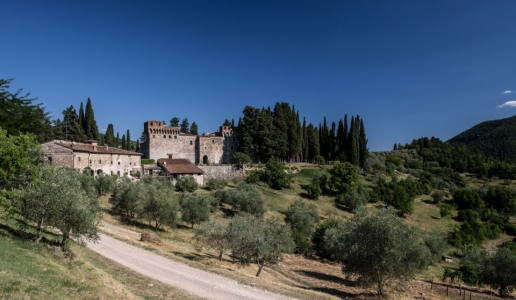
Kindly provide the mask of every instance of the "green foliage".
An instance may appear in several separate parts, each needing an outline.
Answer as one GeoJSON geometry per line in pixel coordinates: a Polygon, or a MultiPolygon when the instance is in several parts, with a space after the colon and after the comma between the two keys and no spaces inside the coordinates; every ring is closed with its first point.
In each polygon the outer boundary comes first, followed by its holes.
{"type": "Polygon", "coordinates": [[[436,191],[432,192],[431,196],[433,200],[434,204],[438,204],[442,202],[444,198],[445,192],[441,190],[434,190],[436,191]]]}
{"type": "Polygon", "coordinates": [[[153,159],[143,159],[142,157],[141,162],[142,165],[153,164],[151,165],[155,164],[155,160],[153,159]]]}
{"type": "Polygon", "coordinates": [[[290,185],[290,175],[285,172],[285,165],[273,156],[267,163],[266,166],[265,171],[263,175],[263,181],[267,182],[270,187],[276,189],[288,188],[290,185]]]}
{"type": "Polygon", "coordinates": [[[237,168],[242,169],[244,165],[249,163],[252,161],[250,156],[245,153],[239,152],[235,152],[231,157],[233,162],[236,166],[237,168]]]}
{"type": "Polygon", "coordinates": [[[250,170],[248,171],[247,172],[247,176],[245,180],[248,184],[256,183],[259,182],[262,177],[264,173],[263,171],[259,170],[250,170]]]}
{"type": "Polygon", "coordinates": [[[307,192],[310,199],[317,200],[322,193],[322,190],[319,184],[312,182],[308,187],[307,192]]]}
{"type": "Polygon", "coordinates": [[[459,210],[473,209],[480,210],[484,207],[484,203],[477,192],[472,190],[463,189],[455,192],[454,197],[453,195],[453,200],[459,210]]]}
{"type": "Polygon", "coordinates": [[[338,191],[341,193],[345,193],[358,190],[359,184],[359,178],[357,168],[356,166],[347,162],[343,163],[336,163],[334,167],[328,171],[331,175],[331,176],[328,182],[329,186],[334,190],[338,191]]]}
{"type": "Polygon", "coordinates": [[[387,163],[391,163],[397,167],[401,167],[403,163],[402,159],[398,156],[394,154],[388,156],[386,161],[387,163]]]}
{"type": "Polygon", "coordinates": [[[181,219],[186,222],[191,224],[193,229],[194,224],[200,224],[200,223],[208,220],[210,215],[211,209],[211,200],[209,196],[196,194],[192,193],[182,193],[179,201],[181,209],[181,219]]]}
{"type": "Polygon", "coordinates": [[[211,178],[206,182],[205,186],[209,189],[214,191],[216,190],[220,190],[227,186],[228,183],[226,179],[211,178]]]}
{"type": "Polygon", "coordinates": [[[516,191],[502,186],[490,186],[486,194],[483,198],[487,207],[490,207],[495,209],[499,212],[506,216],[512,216],[516,214],[516,191]]]}
{"type": "Polygon", "coordinates": [[[198,124],[197,126],[196,122],[193,122],[190,127],[190,134],[197,135],[199,134],[198,129],[198,124]]]}
{"type": "Polygon", "coordinates": [[[291,227],[293,231],[298,233],[306,237],[310,237],[313,232],[315,226],[319,221],[319,215],[318,211],[317,206],[305,202],[301,199],[297,199],[294,203],[289,206],[285,214],[286,217],[285,220],[291,227]]]}
{"type": "Polygon", "coordinates": [[[132,218],[139,217],[143,214],[143,209],[144,201],[147,197],[147,186],[143,182],[139,182],[133,183],[128,178],[124,178],[121,180],[115,182],[113,193],[110,201],[113,205],[114,210],[121,212],[125,212],[127,216],[132,218]]]}
{"type": "Polygon", "coordinates": [[[42,229],[46,226],[51,226],[60,230],[62,234],[62,247],[67,248],[68,239],[73,238],[79,242],[90,241],[94,241],[99,238],[97,230],[101,220],[101,209],[98,201],[92,189],[85,189],[79,177],[83,176],[73,169],[60,167],[55,167],[47,165],[40,169],[39,181],[26,187],[20,194],[18,205],[21,215],[27,220],[38,223],[39,242],[42,236],[42,229]]]}
{"type": "Polygon", "coordinates": [[[376,285],[377,292],[381,295],[386,282],[398,280],[405,278],[411,278],[419,271],[426,266],[430,252],[428,248],[419,242],[419,236],[415,229],[406,224],[403,220],[397,217],[397,212],[392,209],[381,209],[372,214],[368,215],[366,210],[360,210],[350,222],[345,223],[337,228],[327,229],[324,239],[327,250],[335,259],[344,263],[343,270],[346,274],[357,276],[361,284],[368,285],[376,285]]]}
{"type": "Polygon", "coordinates": [[[331,228],[336,228],[343,225],[343,221],[339,219],[329,218],[317,226],[311,237],[312,246],[314,251],[316,255],[323,259],[332,259],[332,253],[326,248],[326,244],[324,242],[324,237],[327,230],[331,228]]]}
{"type": "Polygon", "coordinates": [[[260,193],[252,186],[243,182],[240,182],[236,189],[230,189],[218,190],[215,195],[215,196],[220,202],[228,204],[232,206],[234,210],[260,216],[265,213],[264,202],[262,198],[260,193]]]}
{"type": "Polygon", "coordinates": [[[62,138],[71,141],[82,142],[87,141],[88,137],[85,132],[79,121],[75,108],[71,106],[62,111],[63,117],[63,122],[59,122],[59,124],[56,122],[54,130],[59,132],[63,135],[62,138]]]}
{"type": "Polygon", "coordinates": [[[189,130],[189,125],[190,125],[187,118],[185,118],[181,123],[180,127],[180,131],[183,133],[187,133],[186,134],[190,133],[189,130]]]}
{"type": "Polygon", "coordinates": [[[337,202],[346,206],[347,207],[353,212],[357,211],[360,207],[365,207],[368,201],[366,197],[363,192],[361,193],[357,191],[352,191],[341,195],[337,198],[337,202]]]}
{"type": "Polygon", "coordinates": [[[218,255],[218,259],[222,261],[222,256],[225,251],[230,248],[230,242],[228,234],[228,226],[217,222],[214,218],[209,220],[201,223],[195,230],[195,234],[194,239],[201,245],[206,246],[216,251],[218,255]]]}
{"type": "Polygon", "coordinates": [[[153,181],[147,185],[147,195],[143,202],[143,210],[142,217],[148,221],[149,226],[151,226],[156,230],[160,229],[162,225],[167,225],[175,228],[177,220],[177,213],[179,209],[178,202],[174,196],[173,188],[161,181],[153,181]]]}
{"type": "Polygon", "coordinates": [[[113,191],[114,185],[114,180],[112,176],[108,175],[100,175],[102,176],[97,176],[95,182],[95,188],[99,196],[105,194],[110,193],[113,191]]]}
{"type": "MultiPolygon", "coordinates": [[[[465,251],[464,256],[462,261],[464,265],[469,265],[474,271],[476,267],[481,273],[481,279],[483,283],[499,290],[500,296],[504,297],[510,294],[510,291],[516,287],[516,254],[508,248],[504,247],[499,247],[495,252],[489,253],[483,250],[473,248],[468,251],[465,251]]],[[[478,276],[478,270],[474,274],[478,276]]]]}
{"type": "Polygon", "coordinates": [[[429,249],[431,256],[429,256],[429,264],[434,264],[440,261],[444,252],[446,251],[448,247],[449,247],[446,239],[441,236],[428,236],[424,237],[424,242],[427,248],[429,249]]]}
{"type": "Polygon", "coordinates": [[[292,251],[294,247],[290,229],[288,225],[282,224],[281,220],[274,218],[266,220],[249,214],[238,214],[230,220],[228,227],[228,235],[231,242],[231,251],[235,259],[242,265],[248,265],[253,262],[257,264],[259,268],[256,276],[259,276],[265,264],[269,265],[278,263],[282,258],[282,253],[287,253],[292,251]]]}
{"type": "Polygon", "coordinates": [[[401,185],[394,185],[392,192],[392,197],[387,199],[386,203],[392,206],[398,210],[401,215],[410,214],[413,212],[413,208],[414,198],[410,196],[406,189],[401,185]]]}
{"type": "Polygon", "coordinates": [[[38,142],[45,142],[52,139],[52,131],[50,119],[42,104],[32,104],[38,98],[30,98],[30,93],[23,95],[22,88],[13,93],[8,91],[11,83],[13,79],[0,79],[0,127],[6,131],[6,136],[17,136],[21,134],[33,134],[36,138],[38,142]]]}
{"type": "Polygon", "coordinates": [[[171,118],[170,122],[170,126],[177,127],[179,126],[180,118],[174,117],[172,118],[171,118]]]}
{"type": "Polygon", "coordinates": [[[198,189],[198,185],[197,181],[192,177],[194,176],[181,176],[177,182],[175,186],[176,190],[182,192],[193,192],[198,189]]]}
{"type": "Polygon", "coordinates": [[[452,212],[454,208],[453,205],[447,204],[441,204],[439,205],[440,211],[440,216],[443,218],[451,215],[452,212]]]}
{"type": "Polygon", "coordinates": [[[94,112],[92,106],[90,98],[88,98],[87,101],[85,115],[85,121],[83,129],[86,135],[87,139],[99,141],[99,133],[97,124],[94,116],[94,112]]]}
{"type": "Polygon", "coordinates": [[[320,155],[316,155],[318,156],[315,156],[315,163],[320,166],[324,166],[326,163],[324,157],[320,155]]]}

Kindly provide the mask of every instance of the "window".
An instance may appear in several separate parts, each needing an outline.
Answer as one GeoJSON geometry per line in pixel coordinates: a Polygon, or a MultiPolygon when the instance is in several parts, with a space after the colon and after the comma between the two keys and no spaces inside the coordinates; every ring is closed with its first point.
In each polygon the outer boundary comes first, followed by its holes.
{"type": "Polygon", "coordinates": [[[81,161],[81,157],[78,157],[78,161],[81,161]]]}
{"type": "Polygon", "coordinates": [[[113,175],[113,171],[111,171],[110,174],[113,175]]]}
{"type": "Polygon", "coordinates": [[[151,136],[154,138],[155,138],[155,135],[151,136]]]}
{"type": "Polygon", "coordinates": [[[131,165],[132,165],[131,161],[130,164],[131,165]]]}
{"type": "Polygon", "coordinates": [[[193,141],[190,141],[190,145],[193,145],[193,141]]]}
{"type": "Polygon", "coordinates": [[[174,139],[177,139],[177,136],[174,136],[174,139]]]}
{"type": "Polygon", "coordinates": [[[111,161],[112,166],[113,165],[113,161],[111,161]]]}
{"type": "Polygon", "coordinates": [[[120,165],[120,161],[119,160],[118,165],[120,165]]]}
{"type": "Polygon", "coordinates": [[[52,162],[52,157],[48,157],[48,161],[51,162],[52,162]]]}
{"type": "Polygon", "coordinates": [[[169,137],[170,140],[172,138],[170,134],[169,137]]]}
{"type": "Polygon", "coordinates": [[[92,160],[90,159],[89,163],[92,164],[92,160]]]}
{"type": "Polygon", "coordinates": [[[214,140],[212,140],[212,143],[214,143],[214,140]]]}
{"type": "Polygon", "coordinates": [[[117,171],[117,175],[120,176],[120,171],[117,171]]]}
{"type": "Polygon", "coordinates": [[[163,135],[163,138],[166,139],[166,135],[163,135]]]}
{"type": "Polygon", "coordinates": [[[101,164],[101,160],[99,160],[99,164],[101,164]]]}

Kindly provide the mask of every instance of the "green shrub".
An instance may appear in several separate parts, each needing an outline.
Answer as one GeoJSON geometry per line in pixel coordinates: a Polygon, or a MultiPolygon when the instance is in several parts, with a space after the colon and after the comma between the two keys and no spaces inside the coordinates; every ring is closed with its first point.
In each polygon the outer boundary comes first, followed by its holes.
{"type": "Polygon", "coordinates": [[[141,161],[141,165],[155,164],[155,160],[153,159],[143,159],[142,157],[141,161]]]}
{"type": "Polygon", "coordinates": [[[211,208],[211,199],[207,196],[190,193],[182,193],[180,197],[180,202],[179,202],[181,209],[181,219],[186,222],[191,224],[193,229],[194,224],[199,224],[209,219],[211,208]]]}
{"type": "Polygon", "coordinates": [[[213,190],[220,190],[227,186],[228,182],[224,179],[212,178],[208,180],[205,185],[208,189],[213,190]]]}
{"type": "Polygon", "coordinates": [[[307,192],[309,196],[310,199],[317,200],[322,193],[322,190],[319,184],[312,182],[308,187],[307,192]]]}
{"type": "Polygon", "coordinates": [[[250,184],[259,182],[261,177],[262,177],[263,171],[259,170],[249,170],[251,171],[247,171],[247,176],[245,180],[245,182],[250,184]]]}
{"type": "Polygon", "coordinates": [[[337,198],[337,202],[344,205],[354,212],[355,211],[359,208],[364,206],[368,203],[366,197],[362,194],[356,191],[352,191],[345,194],[341,195],[337,198]]]}
{"type": "Polygon", "coordinates": [[[180,177],[175,186],[176,190],[182,192],[186,192],[186,191],[190,192],[194,192],[198,188],[198,184],[196,180],[191,176],[183,176],[181,177],[180,177]]]}
{"type": "Polygon", "coordinates": [[[506,223],[504,227],[504,232],[509,235],[514,236],[516,236],[516,224],[510,223],[506,223]]]}
{"type": "Polygon", "coordinates": [[[335,228],[344,222],[342,220],[333,218],[331,218],[326,220],[317,226],[311,238],[312,246],[315,254],[321,258],[326,259],[332,259],[330,254],[325,247],[324,238],[326,231],[331,228],[335,228]]]}
{"type": "Polygon", "coordinates": [[[439,205],[440,211],[440,216],[443,218],[451,215],[451,214],[454,209],[453,205],[447,204],[441,204],[439,205]]]}
{"type": "Polygon", "coordinates": [[[431,195],[431,196],[433,200],[434,204],[438,204],[442,202],[444,198],[444,191],[440,190],[435,190],[431,195]]]}

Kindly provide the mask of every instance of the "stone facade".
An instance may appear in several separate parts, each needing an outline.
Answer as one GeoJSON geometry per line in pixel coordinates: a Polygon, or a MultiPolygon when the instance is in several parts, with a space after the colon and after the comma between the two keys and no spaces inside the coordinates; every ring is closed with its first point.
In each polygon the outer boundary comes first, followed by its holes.
{"type": "Polygon", "coordinates": [[[202,165],[226,164],[231,162],[231,155],[237,151],[237,141],[236,132],[229,126],[221,126],[218,133],[205,133],[199,136],[195,135],[181,133],[179,127],[167,126],[163,121],[148,121],[144,123],[144,132],[146,140],[141,145],[141,147],[144,158],[156,159],[165,158],[180,158],[187,159],[192,163],[202,165]]]}
{"type": "Polygon", "coordinates": [[[215,178],[228,180],[237,179],[243,179],[246,177],[246,173],[244,169],[238,169],[234,166],[199,166],[200,169],[204,171],[204,180],[205,182],[211,178],[215,178]]]}
{"type": "Polygon", "coordinates": [[[87,166],[93,171],[94,175],[100,175],[102,174],[122,176],[126,174],[141,172],[141,154],[134,152],[106,146],[98,146],[96,141],[89,141],[86,143],[79,143],[54,140],[53,141],[42,144],[42,150],[47,160],[53,164],[70,167],[78,170],[82,172],[87,166]]]}

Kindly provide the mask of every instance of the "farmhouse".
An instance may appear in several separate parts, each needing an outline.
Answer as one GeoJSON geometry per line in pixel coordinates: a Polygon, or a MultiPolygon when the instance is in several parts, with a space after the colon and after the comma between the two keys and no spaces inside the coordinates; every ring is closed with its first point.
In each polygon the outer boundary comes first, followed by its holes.
{"type": "Polygon", "coordinates": [[[204,185],[204,171],[194,165],[186,159],[177,159],[167,158],[169,159],[161,158],[163,159],[158,159],[157,163],[165,172],[165,174],[172,182],[174,184],[183,176],[192,176],[196,180],[199,185],[204,185]]]}
{"type": "Polygon", "coordinates": [[[84,143],[71,142],[56,140],[42,144],[42,150],[47,160],[53,164],[70,167],[78,170],[82,172],[88,166],[92,171],[93,175],[98,175],[105,174],[122,176],[126,174],[136,173],[141,171],[141,154],[136,152],[129,151],[105,145],[100,147],[95,140],[89,140],[84,143]]]}

